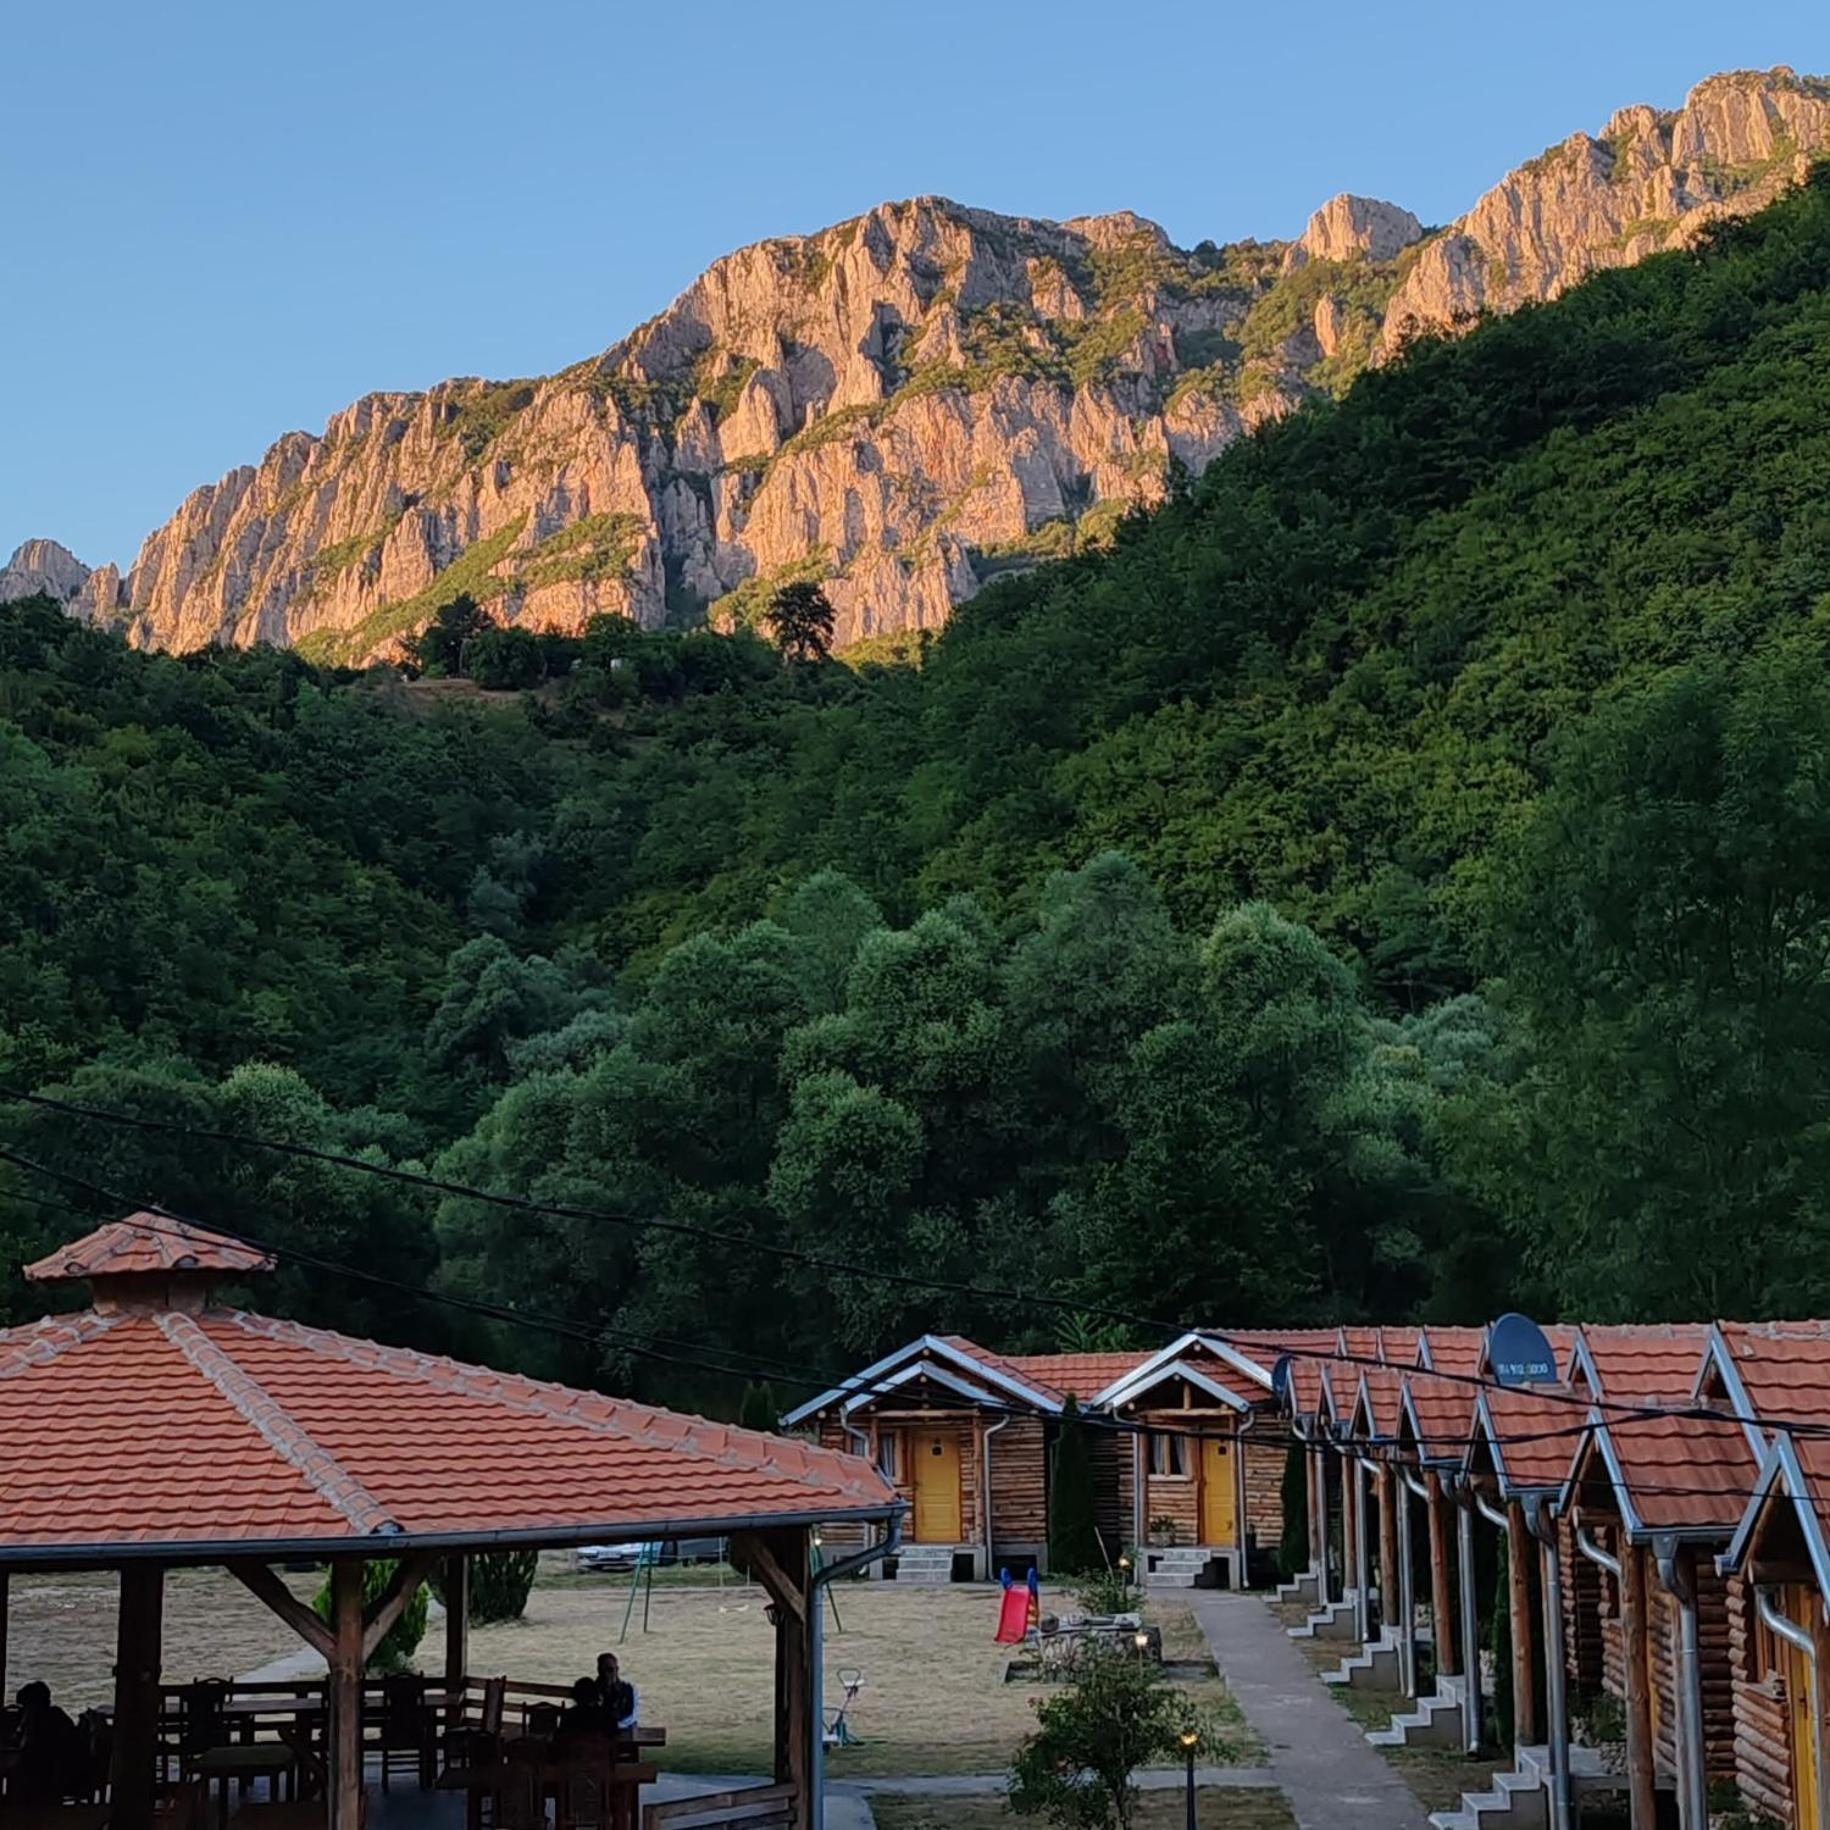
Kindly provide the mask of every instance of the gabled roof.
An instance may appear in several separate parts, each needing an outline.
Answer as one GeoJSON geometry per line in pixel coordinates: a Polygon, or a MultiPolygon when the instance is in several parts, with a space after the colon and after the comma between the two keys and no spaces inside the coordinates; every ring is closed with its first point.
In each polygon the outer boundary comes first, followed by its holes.
{"type": "Polygon", "coordinates": [[[1148,1356],[1140,1350],[1106,1352],[1031,1354],[1007,1356],[1000,1362],[1014,1370],[1021,1378],[1064,1399],[1071,1394],[1084,1406],[1100,1391],[1143,1363],[1148,1356]]]}
{"type": "Polygon", "coordinates": [[[1236,1395],[1247,1394],[1243,1409],[1253,1396],[1261,1398],[1270,1393],[1272,1369],[1263,1366],[1232,1343],[1226,1336],[1192,1329],[1147,1358],[1097,1393],[1091,1402],[1102,1408],[1126,1400],[1127,1396],[1147,1389],[1179,1362],[1198,1363],[1208,1359],[1220,1365],[1206,1367],[1209,1378],[1225,1386],[1236,1395]],[[1229,1368],[1242,1378],[1232,1379],[1220,1368],[1229,1368]]]}
{"type": "Polygon", "coordinates": [[[238,1311],[149,1308],[89,1311],[0,1332],[0,1562],[152,1555],[210,1561],[235,1552],[331,1555],[354,1546],[510,1542],[561,1544],[895,1515],[901,1504],[879,1471],[857,1456],[238,1311]]]}
{"type": "Polygon", "coordinates": [[[1700,1390],[1712,1370],[1718,1375],[1736,1412],[1750,1423],[1794,1421],[1819,1416],[1826,1391],[1830,1389],[1830,1322],[1797,1321],[1761,1323],[1721,1322],[1709,1331],[1706,1343],[1708,1359],[1696,1382],[1700,1390]]]}
{"type": "Polygon", "coordinates": [[[1420,1371],[1407,1374],[1402,1384],[1402,1430],[1407,1430],[1418,1449],[1419,1458],[1424,1464],[1453,1465],[1461,1463],[1471,1432],[1477,1387],[1462,1379],[1420,1371]]]}
{"type": "Polygon", "coordinates": [[[236,1239],[172,1218],[142,1211],[105,1225],[24,1268],[23,1274],[29,1281],[51,1283],[164,1273],[189,1273],[240,1276],[269,1272],[275,1267],[272,1255],[236,1239]]]}
{"type": "Polygon", "coordinates": [[[991,1384],[1002,1402],[1010,1402],[1052,1415],[1062,1410],[1062,1396],[1024,1376],[1017,1365],[961,1337],[924,1335],[910,1342],[786,1414],[781,1421],[785,1428],[792,1428],[824,1411],[834,1403],[872,1394],[889,1375],[905,1365],[925,1357],[959,1374],[991,1384]]]}
{"type": "Polygon", "coordinates": [[[1404,1376],[1397,1368],[1380,1366],[1362,1368],[1350,1420],[1355,1433],[1377,1442],[1393,1443],[1397,1440],[1400,1420],[1404,1376]]]}
{"type": "Polygon", "coordinates": [[[1101,1396],[1101,1408],[1117,1408],[1142,1402],[1148,1393],[1165,1384],[1180,1380],[1226,1408],[1242,1412],[1250,1409],[1254,1398],[1263,1394],[1231,1368],[1193,1355],[1164,1363],[1151,1363],[1112,1385],[1101,1396]]]}
{"type": "Polygon", "coordinates": [[[1713,1419],[1652,1414],[1633,1416],[1597,1409],[1572,1465],[1562,1503],[1567,1511],[1574,1503],[1597,1462],[1608,1480],[1613,1504],[1633,1542],[1643,1542],[1662,1532],[1722,1541],[1730,1537],[1743,1516],[1759,1467],[1740,1420],[1727,1416],[1713,1419]]]}
{"type": "Polygon", "coordinates": [[[1487,1330],[1483,1327],[1453,1327],[1429,1326],[1422,1330],[1418,1346],[1418,1363],[1443,1374],[1473,1375],[1485,1357],[1487,1330]]]}
{"type": "Polygon", "coordinates": [[[873,1403],[912,1384],[932,1384],[974,1406],[1000,1408],[1004,1402],[985,1386],[953,1372],[949,1367],[929,1359],[912,1360],[893,1373],[885,1375],[843,1402],[840,1414],[847,1415],[862,1406],[873,1403]]]}
{"type": "Polygon", "coordinates": [[[1571,1383],[1614,1401],[1662,1399],[1682,1403],[1693,1393],[1709,1330],[1706,1324],[1607,1325],[1586,1323],[1575,1330],[1568,1359],[1571,1383]]]}
{"type": "Polygon", "coordinates": [[[1793,1437],[1780,1432],[1772,1438],[1750,1499],[1729,1547],[1718,1560],[1718,1567],[1725,1576],[1741,1572],[1760,1539],[1774,1505],[1791,1504],[1821,1592],[1830,1606],[1830,1536],[1826,1532],[1826,1519],[1830,1512],[1830,1460],[1820,1439],[1793,1437]]]}
{"type": "Polygon", "coordinates": [[[1486,1446],[1504,1497],[1510,1499],[1533,1493],[1561,1491],[1586,1424],[1586,1411],[1565,1392],[1559,1397],[1550,1394],[1552,1388],[1486,1386],[1481,1388],[1476,1399],[1466,1465],[1473,1467],[1479,1447],[1486,1446]]]}

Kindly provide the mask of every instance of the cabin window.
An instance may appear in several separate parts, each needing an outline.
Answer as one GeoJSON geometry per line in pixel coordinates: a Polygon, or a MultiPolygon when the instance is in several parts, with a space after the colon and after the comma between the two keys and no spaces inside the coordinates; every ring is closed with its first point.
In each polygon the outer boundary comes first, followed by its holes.
{"type": "Polygon", "coordinates": [[[892,1482],[899,1480],[902,1470],[901,1439],[899,1433],[892,1431],[879,1435],[876,1453],[876,1464],[880,1472],[892,1482]]]}
{"type": "Polygon", "coordinates": [[[1154,1430],[1150,1437],[1150,1470],[1153,1476],[1184,1477],[1188,1474],[1187,1439],[1181,1434],[1154,1430]]]}

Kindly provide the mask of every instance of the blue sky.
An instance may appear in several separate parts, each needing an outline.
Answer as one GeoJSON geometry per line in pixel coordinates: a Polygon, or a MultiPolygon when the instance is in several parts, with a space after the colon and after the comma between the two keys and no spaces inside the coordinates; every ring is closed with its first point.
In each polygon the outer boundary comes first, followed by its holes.
{"type": "Polygon", "coordinates": [[[1228,0],[1047,0],[890,7],[789,0],[656,6],[316,0],[307,5],[35,1],[8,20],[8,118],[0,149],[8,267],[0,329],[0,556],[26,535],[50,534],[89,562],[130,561],[140,539],[191,490],[370,389],[422,387],[450,374],[540,374],[599,349],[662,306],[721,251],[770,234],[811,230],[890,198],[932,191],[1000,210],[1057,217],[1129,207],[1162,222],[1179,242],[1295,234],[1314,205],[1343,188],[1394,199],[1433,223],[1455,215],[1510,166],[1631,101],[1671,105],[1712,70],[1776,64],[1830,71],[1830,11],[1818,0],[1490,4],[1239,6],[1228,0]]]}

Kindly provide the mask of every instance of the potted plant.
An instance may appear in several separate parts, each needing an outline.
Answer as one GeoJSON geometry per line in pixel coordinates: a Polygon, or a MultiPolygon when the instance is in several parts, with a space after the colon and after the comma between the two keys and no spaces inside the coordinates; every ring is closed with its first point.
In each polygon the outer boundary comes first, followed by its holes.
{"type": "Polygon", "coordinates": [[[1147,1543],[1155,1548],[1170,1548],[1176,1546],[1177,1528],[1173,1519],[1164,1515],[1150,1519],[1147,1528],[1147,1543]]]}

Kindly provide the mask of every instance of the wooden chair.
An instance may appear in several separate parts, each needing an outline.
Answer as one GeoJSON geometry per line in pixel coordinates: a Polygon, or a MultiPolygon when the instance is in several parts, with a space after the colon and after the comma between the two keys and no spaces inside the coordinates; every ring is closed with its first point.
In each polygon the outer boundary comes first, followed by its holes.
{"type": "Polygon", "coordinates": [[[479,1720],[475,1723],[464,1722],[452,1728],[447,1735],[445,1757],[447,1769],[489,1766],[501,1757],[502,1731],[506,1705],[507,1678],[491,1677],[484,1683],[479,1720]]]}
{"type": "Polygon", "coordinates": [[[383,1686],[382,1706],[378,1714],[376,1748],[379,1754],[382,1791],[389,1792],[391,1773],[399,1767],[413,1774],[422,1790],[431,1789],[435,1779],[436,1735],[432,1712],[426,1704],[424,1682],[410,1673],[387,1677],[383,1686]]]}
{"type": "Polygon", "coordinates": [[[202,1754],[225,1743],[229,1739],[220,1709],[230,1690],[225,1680],[203,1680],[185,1686],[182,1692],[177,1751],[180,1780],[195,1778],[195,1763],[202,1754]]]}

